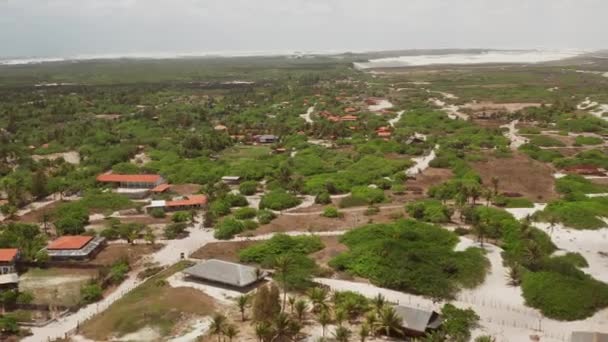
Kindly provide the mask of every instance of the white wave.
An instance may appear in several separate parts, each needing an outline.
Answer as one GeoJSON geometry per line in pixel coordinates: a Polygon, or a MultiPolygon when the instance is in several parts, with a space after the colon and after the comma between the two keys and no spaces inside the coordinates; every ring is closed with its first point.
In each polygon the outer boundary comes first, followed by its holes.
{"type": "Polygon", "coordinates": [[[374,59],[364,63],[355,63],[355,67],[359,69],[364,69],[386,67],[420,66],[431,65],[457,65],[501,63],[538,63],[565,59],[577,56],[586,52],[584,51],[571,51],[565,50],[561,51],[539,50],[518,50],[516,51],[500,50],[477,53],[446,54],[442,55],[424,55],[404,56],[389,58],[374,59]]]}

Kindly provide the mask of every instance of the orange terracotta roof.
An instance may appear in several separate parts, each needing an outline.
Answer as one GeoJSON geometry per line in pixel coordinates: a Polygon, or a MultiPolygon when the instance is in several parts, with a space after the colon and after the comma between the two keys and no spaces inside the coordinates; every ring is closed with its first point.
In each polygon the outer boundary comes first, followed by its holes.
{"type": "Polygon", "coordinates": [[[170,184],[164,183],[165,184],[161,184],[152,189],[151,188],[151,192],[155,192],[160,193],[164,192],[170,188],[171,186],[170,184]]]}
{"type": "Polygon", "coordinates": [[[15,259],[18,254],[18,249],[14,248],[2,248],[4,249],[0,249],[0,262],[11,262],[15,259]]]}
{"type": "Polygon", "coordinates": [[[154,183],[158,182],[162,177],[159,175],[148,174],[148,175],[141,174],[137,175],[133,175],[113,174],[108,173],[97,176],[97,181],[99,182],[118,183],[116,182],[135,183],[154,183]]]}
{"type": "Polygon", "coordinates": [[[389,137],[393,134],[391,132],[385,131],[376,132],[378,133],[376,134],[380,137],[389,137]]]}
{"type": "Polygon", "coordinates": [[[207,197],[203,195],[192,195],[185,198],[187,199],[171,201],[167,201],[166,204],[167,207],[186,206],[201,205],[205,205],[207,202],[207,197]]]}
{"type": "Polygon", "coordinates": [[[341,121],[354,121],[358,120],[358,117],[350,115],[346,115],[346,116],[340,118],[341,121]]]}
{"type": "Polygon", "coordinates": [[[344,110],[347,113],[352,113],[357,111],[358,110],[352,107],[349,107],[344,110]]]}
{"type": "Polygon", "coordinates": [[[47,247],[47,249],[52,250],[76,250],[81,249],[89,243],[93,238],[93,236],[63,236],[51,242],[47,247]]]}

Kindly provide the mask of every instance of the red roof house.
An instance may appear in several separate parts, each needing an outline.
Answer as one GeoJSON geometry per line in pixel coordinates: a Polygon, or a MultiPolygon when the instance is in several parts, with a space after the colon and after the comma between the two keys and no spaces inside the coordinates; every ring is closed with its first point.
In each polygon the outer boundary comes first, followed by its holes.
{"type": "Polygon", "coordinates": [[[0,249],[0,263],[2,264],[11,263],[11,264],[15,262],[19,254],[19,250],[15,248],[4,248],[0,249]]]}
{"type": "Polygon", "coordinates": [[[165,183],[165,180],[160,175],[154,174],[120,174],[106,173],[97,176],[97,181],[101,183],[107,183],[118,184],[119,187],[130,188],[154,188],[159,185],[165,183]]]}
{"type": "Polygon", "coordinates": [[[51,259],[86,259],[91,257],[103,247],[105,243],[105,238],[99,237],[81,235],[79,236],[63,236],[51,242],[46,248],[47,253],[51,259]]]}

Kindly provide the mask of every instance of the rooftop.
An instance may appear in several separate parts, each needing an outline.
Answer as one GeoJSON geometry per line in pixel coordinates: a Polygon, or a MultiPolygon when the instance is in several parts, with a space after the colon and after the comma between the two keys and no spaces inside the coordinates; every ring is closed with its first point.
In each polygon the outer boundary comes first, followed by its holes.
{"type": "Polygon", "coordinates": [[[186,197],[186,198],[181,200],[167,201],[166,204],[167,207],[178,206],[202,205],[204,205],[207,203],[207,197],[203,195],[191,195],[186,197]]]}
{"type": "Polygon", "coordinates": [[[98,182],[107,182],[114,183],[118,182],[133,183],[155,183],[161,180],[163,178],[159,175],[153,174],[119,174],[105,173],[107,174],[102,174],[96,177],[98,182]]]}
{"type": "Polygon", "coordinates": [[[441,323],[441,319],[438,314],[433,311],[428,311],[410,307],[402,306],[394,306],[395,310],[398,316],[402,319],[402,323],[403,327],[409,330],[420,332],[425,332],[429,328],[434,329],[438,328],[441,323]]]}
{"type": "Polygon", "coordinates": [[[4,249],[0,249],[0,262],[12,262],[17,257],[19,250],[15,248],[2,248],[4,249]]]}
{"type": "Polygon", "coordinates": [[[49,250],[76,250],[81,249],[90,242],[93,238],[93,236],[63,236],[55,240],[50,243],[47,248],[49,250]]]}
{"type": "MultiPolygon", "coordinates": [[[[47,252],[50,257],[77,257],[75,258],[83,257],[87,257],[95,250],[104,242],[105,242],[105,238],[101,237],[90,237],[89,242],[85,243],[82,247],[77,249],[76,248],[54,249],[47,246],[47,252]]],[[[53,242],[54,244],[57,240],[53,242]]]]}
{"type": "Polygon", "coordinates": [[[263,273],[260,273],[256,268],[236,263],[213,259],[210,259],[199,263],[185,270],[184,273],[193,277],[207,280],[238,287],[245,287],[254,283],[263,277],[263,273]]]}
{"type": "Polygon", "coordinates": [[[160,193],[164,192],[170,188],[171,187],[170,184],[164,183],[166,184],[161,184],[152,189],[151,188],[151,192],[155,192],[160,193]]]}

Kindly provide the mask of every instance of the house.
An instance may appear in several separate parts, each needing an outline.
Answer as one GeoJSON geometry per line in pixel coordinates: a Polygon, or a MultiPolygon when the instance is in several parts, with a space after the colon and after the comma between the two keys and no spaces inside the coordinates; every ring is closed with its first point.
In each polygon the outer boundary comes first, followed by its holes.
{"type": "Polygon", "coordinates": [[[207,205],[207,197],[203,195],[189,195],[191,196],[186,196],[180,199],[168,201],[162,200],[153,200],[146,208],[147,211],[150,211],[154,209],[161,209],[167,211],[175,211],[186,210],[199,209],[207,205]]]}
{"type": "Polygon", "coordinates": [[[109,184],[122,188],[141,189],[151,189],[156,187],[166,182],[160,175],[154,174],[120,174],[106,173],[97,176],[97,182],[109,184]]]}
{"type": "Polygon", "coordinates": [[[344,112],[349,114],[352,113],[356,113],[357,111],[357,109],[352,107],[348,107],[344,109],[344,112]]]}
{"type": "Polygon", "coordinates": [[[98,237],[81,235],[79,236],[63,236],[53,241],[45,248],[49,257],[53,260],[85,260],[90,259],[96,255],[105,245],[106,239],[102,237],[98,237]]]}
{"type": "Polygon", "coordinates": [[[190,279],[201,280],[219,284],[243,290],[249,288],[257,283],[264,278],[265,272],[253,267],[231,262],[214,259],[210,259],[199,263],[183,271],[190,279]]]}
{"type": "Polygon", "coordinates": [[[423,310],[421,309],[397,305],[394,307],[396,314],[402,319],[402,326],[406,335],[413,337],[424,336],[427,332],[438,329],[442,323],[442,319],[440,315],[434,311],[423,310]]]}
{"type": "Polygon", "coordinates": [[[608,333],[590,332],[573,332],[570,341],[573,342],[608,342],[608,333]]]}
{"type": "Polygon", "coordinates": [[[157,186],[150,190],[152,193],[157,194],[163,193],[169,190],[171,186],[170,184],[165,183],[157,186]]]}
{"type": "Polygon", "coordinates": [[[226,131],[227,129],[227,127],[223,125],[216,125],[214,128],[215,131],[226,131]]]}
{"type": "Polygon", "coordinates": [[[16,270],[16,262],[18,261],[20,254],[18,249],[12,248],[4,248],[0,250],[0,289],[13,289],[19,286],[18,285],[19,277],[16,270]]]}
{"type": "Polygon", "coordinates": [[[357,121],[359,117],[351,115],[347,115],[340,118],[340,121],[344,122],[348,122],[357,121]]]}
{"type": "Polygon", "coordinates": [[[259,143],[266,143],[271,144],[276,142],[280,139],[277,136],[273,135],[259,135],[255,137],[255,140],[259,143]]]}
{"type": "Polygon", "coordinates": [[[223,176],[221,179],[223,183],[230,185],[237,185],[240,183],[241,177],[239,176],[223,176]]]}

